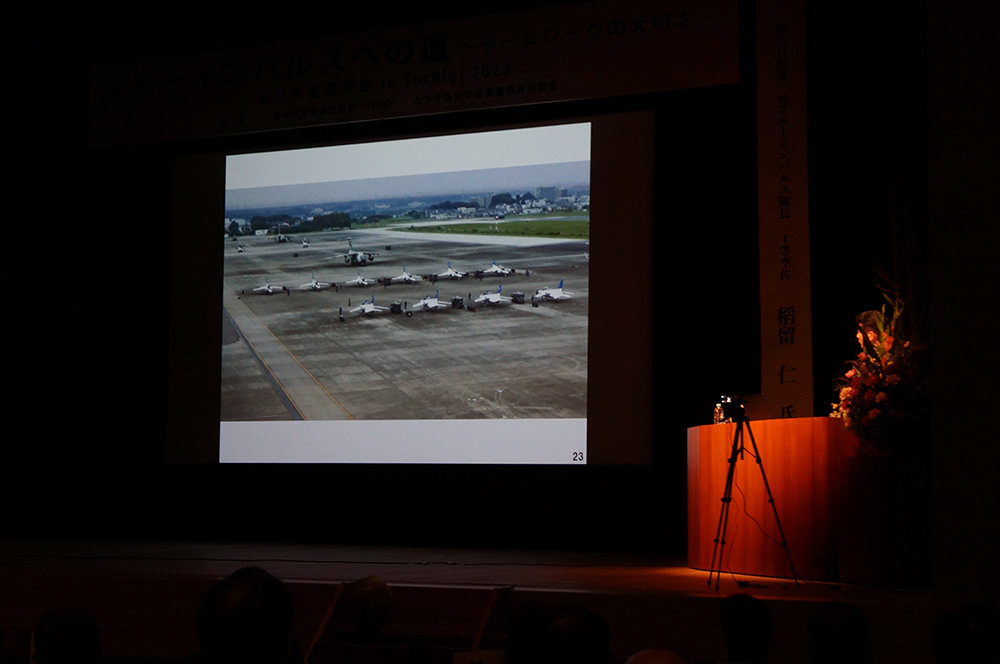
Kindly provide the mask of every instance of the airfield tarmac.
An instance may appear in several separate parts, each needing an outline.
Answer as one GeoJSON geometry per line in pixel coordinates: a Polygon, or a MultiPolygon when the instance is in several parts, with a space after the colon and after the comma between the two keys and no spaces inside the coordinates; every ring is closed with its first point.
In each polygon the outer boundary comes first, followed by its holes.
{"type": "Polygon", "coordinates": [[[247,251],[238,254],[235,242],[225,241],[221,416],[222,421],[539,418],[585,418],[587,413],[589,264],[585,240],[408,232],[373,229],[294,235],[288,243],[275,243],[271,236],[240,238],[247,251]],[[372,296],[380,307],[397,302],[405,309],[436,290],[444,303],[457,296],[475,308],[414,311],[411,316],[386,312],[368,316],[348,312],[372,296]],[[360,274],[369,279],[393,278],[404,270],[425,277],[422,283],[340,287],[317,291],[297,290],[312,279],[340,285],[360,274]],[[494,306],[474,305],[474,298],[501,285],[503,295],[524,292],[526,303],[494,306]],[[573,299],[531,305],[531,296],[542,286],[556,287],[561,279],[573,299]],[[367,266],[353,266],[333,257],[347,252],[349,236],[356,250],[380,252],[367,266]],[[517,274],[476,279],[472,273],[488,268],[494,260],[517,274]],[[463,279],[428,282],[427,275],[444,272],[448,265],[470,274],[463,279]],[[267,281],[273,287],[290,287],[270,295],[252,292],[267,281]],[[310,247],[301,247],[302,238],[309,238],[310,247]]]}

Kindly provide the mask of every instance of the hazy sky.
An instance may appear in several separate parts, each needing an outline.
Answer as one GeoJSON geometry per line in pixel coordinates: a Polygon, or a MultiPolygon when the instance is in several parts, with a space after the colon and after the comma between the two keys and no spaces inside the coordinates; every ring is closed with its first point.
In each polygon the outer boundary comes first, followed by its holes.
{"type": "Polygon", "coordinates": [[[329,147],[227,156],[226,190],[389,177],[544,164],[590,161],[590,122],[553,126],[329,147]]]}
{"type": "Polygon", "coordinates": [[[427,196],[456,196],[458,200],[476,194],[503,192],[513,193],[532,192],[539,186],[589,186],[591,161],[580,161],[509,167],[371,178],[360,180],[350,180],[225,190],[225,205],[228,214],[239,210],[273,208],[296,206],[322,206],[332,203],[386,199],[414,198],[410,203],[413,207],[426,207],[429,203],[420,200],[427,196]]]}

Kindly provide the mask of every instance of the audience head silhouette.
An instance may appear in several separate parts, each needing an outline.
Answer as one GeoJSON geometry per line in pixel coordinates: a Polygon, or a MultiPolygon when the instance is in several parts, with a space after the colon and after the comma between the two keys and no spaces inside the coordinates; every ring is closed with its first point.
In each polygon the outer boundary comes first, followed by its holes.
{"type": "Polygon", "coordinates": [[[372,642],[377,640],[382,630],[392,617],[393,612],[392,595],[386,583],[380,578],[376,576],[369,576],[355,582],[345,597],[345,601],[352,625],[354,637],[359,640],[372,642]]]}
{"type": "Polygon", "coordinates": [[[40,618],[33,633],[34,659],[35,664],[96,664],[104,660],[97,621],[89,610],[81,606],[67,605],[50,609],[40,618]]]}
{"type": "Polygon", "coordinates": [[[510,664],[606,664],[611,660],[609,627],[604,619],[583,606],[573,603],[553,603],[529,600],[515,609],[508,625],[506,661],[510,664]]]}
{"type": "Polygon", "coordinates": [[[213,664],[284,664],[295,660],[292,636],[293,612],[293,599],[282,582],[259,567],[248,567],[239,570],[221,581],[206,594],[196,610],[196,625],[202,656],[213,664]]]}
{"type": "Polygon", "coordinates": [[[771,618],[765,605],[758,599],[746,594],[737,594],[724,599],[720,606],[720,620],[724,646],[730,659],[735,662],[765,662],[772,634],[771,618]]]}
{"type": "Polygon", "coordinates": [[[627,659],[625,664],[687,664],[686,660],[681,657],[672,651],[664,649],[644,649],[634,654],[627,659]]]}
{"type": "Polygon", "coordinates": [[[810,618],[807,625],[811,644],[811,661],[815,664],[859,664],[866,661],[868,655],[867,632],[868,628],[866,618],[859,608],[851,604],[842,602],[831,602],[822,605],[810,618]]]}

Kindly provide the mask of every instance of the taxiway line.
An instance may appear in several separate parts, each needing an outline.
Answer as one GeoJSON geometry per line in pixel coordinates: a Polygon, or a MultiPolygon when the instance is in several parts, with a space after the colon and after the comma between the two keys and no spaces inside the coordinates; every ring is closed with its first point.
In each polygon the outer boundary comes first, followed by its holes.
{"type": "MultiPolygon", "coordinates": [[[[303,419],[310,420],[344,420],[353,418],[340,403],[303,364],[244,303],[229,286],[225,284],[223,296],[224,305],[240,333],[265,364],[303,419]],[[336,408],[329,407],[331,400],[336,408]]],[[[279,295],[271,296],[262,295],[258,297],[283,297],[279,295]]]]}
{"type": "Polygon", "coordinates": [[[296,406],[267,363],[261,356],[254,345],[234,319],[227,308],[223,306],[223,311],[239,338],[246,346],[254,360],[261,369],[264,375],[280,400],[294,420],[304,419],[296,406]]]}

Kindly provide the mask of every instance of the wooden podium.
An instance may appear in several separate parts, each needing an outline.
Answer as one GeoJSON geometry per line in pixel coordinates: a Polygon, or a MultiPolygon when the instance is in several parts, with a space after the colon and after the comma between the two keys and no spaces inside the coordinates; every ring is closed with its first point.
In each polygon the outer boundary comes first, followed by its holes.
{"type": "MultiPolygon", "coordinates": [[[[838,574],[838,508],[840,459],[853,454],[857,441],[840,419],[824,417],[755,421],[750,424],[796,571],[801,579],[836,581],[838,574]]],[[[757,463],[748,452],[737,464],[721,572],[791,578],[792,574],[757,463]]],[[[688,428],[688,566],[708,570],[711,565],[736,424],[721,424],[688,428]]],[[[753,450],[749,434],[744,431],[744,447],[749,453],[753,450]]]]}

